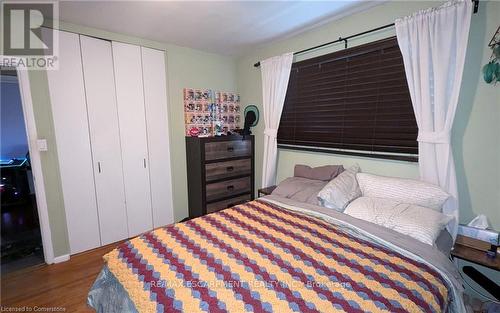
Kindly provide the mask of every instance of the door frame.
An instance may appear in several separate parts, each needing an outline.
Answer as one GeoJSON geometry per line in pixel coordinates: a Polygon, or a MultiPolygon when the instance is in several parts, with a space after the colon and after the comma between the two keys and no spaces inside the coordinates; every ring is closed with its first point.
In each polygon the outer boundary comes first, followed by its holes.
{"type": "Polygon", "coordinates": [[[32,171],[35,189],[35,193],[41,233],[44,256],[45,261],[48,265],[54,263],[54,254],[47,203],[41,159],[41,153],[38,146],[38,136],[29,79],[29,70],[20,64],[18,57],[6,56],[0,55],[0,66],[15,67],[17,73],[18,83],[19,87],[28,142],[32,171]],[[8,59],[9,63],[5,64],[8,59]]]}

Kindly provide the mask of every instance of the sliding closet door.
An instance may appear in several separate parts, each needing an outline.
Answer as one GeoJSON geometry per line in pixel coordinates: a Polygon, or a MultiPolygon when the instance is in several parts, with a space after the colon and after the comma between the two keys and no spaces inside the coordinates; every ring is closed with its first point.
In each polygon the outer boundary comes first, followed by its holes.
{"type": "Polygon", "coordinates": [[[167,103],[165,53],[162,51],[142,47],[142,58],[144,89],[149,155],[152,205],[153,223],[154,227],[163,226],[174,222],[173,213],[172,193],[169,142],[168,116],[167,103]]]}
{"type": "Polygon", "coordinates": [[[47,71],[58,156],[69,239],[71,255],[100,246],[100,239],[93,170],[91,148],[87,118],[87,112],[80,49],[79,36],[76,34],[59,31],[59,69],[47,71]]]}
{"type": "Polygon", "coordinates": [[[111,243],[128,237],[127,219],[123,183],[122,160],[120,148],[120,141],[113,68],[111,42],[84,36],[80,36],[85,86],[91,137],[96,191],[98,203],[99,221],[101,233],[101,240],[103,245],[111,243]]]}
{"type": "Polygon", "coordinates": [[[151,195],[150,191],[148,150],[146,128],[143,85],[140,47],[128,44],[112,42],[115,79],[122,152],[124,180],[128,219],[129,235],[133,236],[152,229],[151,195]]]}

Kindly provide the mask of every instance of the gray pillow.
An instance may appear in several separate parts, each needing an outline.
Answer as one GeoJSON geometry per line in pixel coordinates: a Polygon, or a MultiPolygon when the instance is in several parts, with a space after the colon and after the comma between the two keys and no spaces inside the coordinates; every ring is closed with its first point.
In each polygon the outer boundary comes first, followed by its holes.
{"type": "Polygon", "coordinates": [[[349,203],[355,199],[361,196],[361,191],[357,182],[356,175],[360,170],[359,166],[356,164],[338,175],[338,176],[329,182],[318,194],[319,201],[321,205],[328,208],[332,208],[342,213],[349,203]]]}
{"type": "Polygon", "coordinates": [[[345,170],[342,165],[329,165],[317,167],[313,168],[307,165],[302,165],[300,164],[295,166],[294,171],[294,177],[300,177],[309,179],[314,180],[329,181],[336,177],[345,170]]]}
{"type": "Polygon", "coordinates": [[[272,193],[272,195],[276,195],[282,197],[290,199],[315,205],[319,205],[317,195],[320,190],[328,183],[320,180],[313,180],[305,178],[299,177],[290,177],[279,183],[276,189],[272,193]]]}
{"type": "Polygon", "coordinates": [[[435,245],[437,248],[439,250],[444,254],[448,256],[453,246],[453,239],[449,232],[445,229],[443,229],[435,241],[435,245]]]}

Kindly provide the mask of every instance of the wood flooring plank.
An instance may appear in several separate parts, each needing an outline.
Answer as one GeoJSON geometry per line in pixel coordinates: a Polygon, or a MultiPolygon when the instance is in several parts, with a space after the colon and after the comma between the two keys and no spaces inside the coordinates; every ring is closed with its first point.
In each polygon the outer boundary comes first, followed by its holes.
{"type": "Polygon", "coordinates": [[[2,307],[58,307],[65,308],[65,312],[93,312],[93,310],[87,306],[86,302],[87,294],[104,264],[102,256],[113,249],[123,241],[122,241],[72,256],[69,261],[57,264],[49,265],[45,264],[35,266],[4,275],[1,278],[0,303],[2,307]]]}

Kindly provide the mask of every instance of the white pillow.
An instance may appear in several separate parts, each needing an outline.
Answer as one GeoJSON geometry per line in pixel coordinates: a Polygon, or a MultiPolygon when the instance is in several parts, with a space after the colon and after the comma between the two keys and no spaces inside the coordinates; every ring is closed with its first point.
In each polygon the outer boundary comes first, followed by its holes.
{"type": "Polygon", "coordinates": [[[349,203],[361,195],[361,193],[356,179],[356,175],[360,170],[359,165],[356,164],[341,173],[327,184],[318,194],[318,198],[321,204],[325,207],[334,209],[338,211],[342,212],[349,203]]]}
{"type": "Polygon", "coordinates": [[[440,233],[446,226],[449,221],[453,219],[453,217],[425,207],[410,204],[406,204],[391,200],[378,198],[366,197],[360,197],[349,204],[344,213],[359,219],[374,223],[412,237],[426,244],[433,245],[440,233]]]}
{"type": "Polygon", "coordinates": [[[436,210],[440,212],[443,205],[450,196],[438,186],[432,184],[417,180],[392,177],[379,176],[365,173],[358,173],[357,179],[363,196],[389,199],[404,203],[417,205],[436,210]]]}

